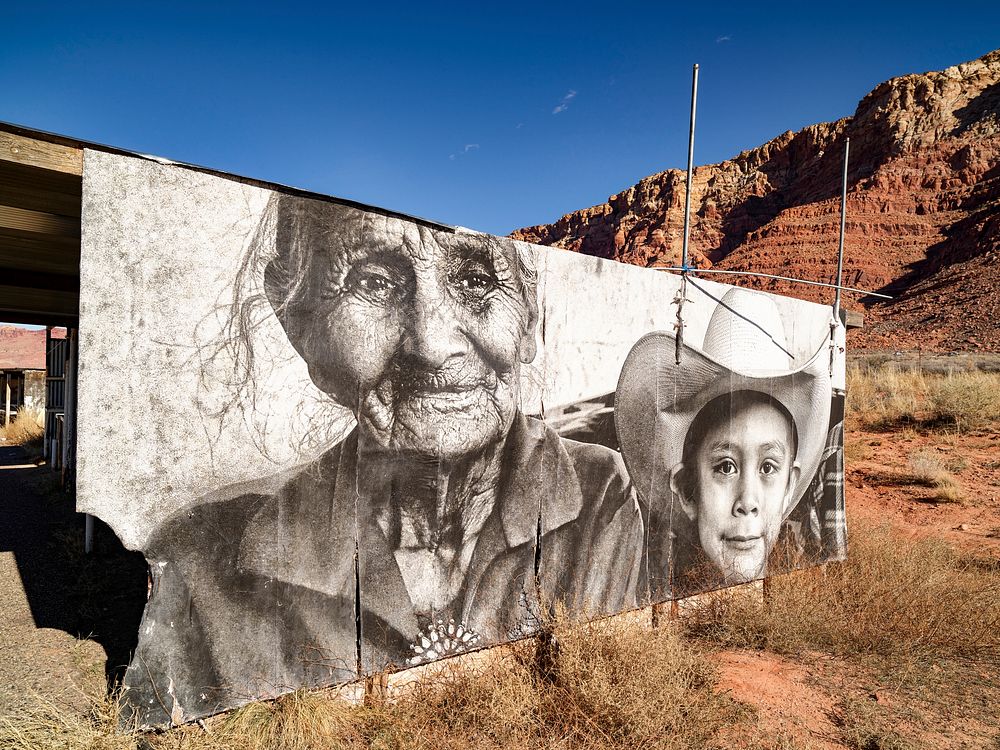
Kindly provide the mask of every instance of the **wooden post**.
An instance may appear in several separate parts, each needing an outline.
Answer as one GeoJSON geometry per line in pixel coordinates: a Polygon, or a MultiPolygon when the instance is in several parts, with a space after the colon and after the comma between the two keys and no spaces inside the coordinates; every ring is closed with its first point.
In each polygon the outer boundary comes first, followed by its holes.
{"type": "Polygon", "coordinates": [[[380,672],[365,677],[364,686],[364,696],[363,701],[365,706],[377,706],[384,705],[388,697],[388,681],[386,672],[380,672]]]}
{"type": "Polygon", "coordinates": [[[69,328],[67,332],[67,360],[65,374],[64,419],[63,428],[62,457],[62,485],[65,490],[67,481],[72,479],[73,459],[75,448],[74,442],[75,432],[76,400],[77,343],[77,329],[69,328]]]}
{"type": "Polygon", "coordinates": [[[659,628],[663,620],[663,611],[665,607],[665,603],[655,603],[651,605],[651,627],[655,629],[659,628]]]}
{"type": "Polygon", "coordinates": [[[9,427],[10,422],[11,398],[10,373],[5,373],[5,392],[6,396],[5,417],[5,427],[9,427]]]}

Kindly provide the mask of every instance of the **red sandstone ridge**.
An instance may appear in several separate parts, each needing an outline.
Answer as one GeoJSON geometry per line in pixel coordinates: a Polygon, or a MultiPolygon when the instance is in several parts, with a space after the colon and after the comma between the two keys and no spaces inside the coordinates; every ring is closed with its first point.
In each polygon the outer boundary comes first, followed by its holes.
{"type": "MultiPolygon", "coordinates": [[[[42,370],[46,369],[46,331],[27,329],[17,326],[0,324],[0,370],[8,369],[13,370],[31,369],[42,370]]],[[[64,338],[66,334],[65,329],[57,328],[52,331],[53,338],[64,338]]]]}
{"type": "MultiPolygon", "coordinates": [[[[844,283],[893,295],[897,299],[884,304],[847,294],[845,305],[867,307],[865,330],[851,334],[856,348],[922,348],[945,350],[1000,350],[1000,49],[981,58],[937,72],[899,77],[881,84],[861,100],[853,116],[787,133],[720,164],[697,167],[693,173],[691,255],[693,265],[731,270],[748,270],[822,281],[834,279],[840,214],[840,185],[845,137],[851,138],[844,283]]],[[[601,205],[571,213],[553,224],[520,229],[512,237],[650,267],[679,265],[682,240],[685,172],[670,169],[644,179],[601,205]]],[[[830,302],[832,290],[749,277],[734,277],[742,284],[818,301],[830,302]]]]}

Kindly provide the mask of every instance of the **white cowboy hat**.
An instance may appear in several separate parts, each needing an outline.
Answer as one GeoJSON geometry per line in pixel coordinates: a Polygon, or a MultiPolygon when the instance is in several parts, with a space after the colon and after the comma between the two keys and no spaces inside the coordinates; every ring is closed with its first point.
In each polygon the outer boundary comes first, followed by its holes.
{"type": "Polygon", "coordinates": [[[676,362],[676,336],[662,330],[646,334],[636,343],[625,360],[616,391],[615,422],[623,457],[637,493],[650,506],[669,496],[669,473],[682,459],[683,441],[696,414],[714,397],[739,391],[758,391],[769,395],[787,409],[794,421],[798,437],[797,461],[802,470],[781,514],[785,519],[801,498],[816,473],[827,436],[832,393],[825,339],[803,365],[794,369],[779,313],[774,301],[766,294],[733,288],[726,293],[713,312],[701,348],[682,343],[679,366],[676,362]]]}

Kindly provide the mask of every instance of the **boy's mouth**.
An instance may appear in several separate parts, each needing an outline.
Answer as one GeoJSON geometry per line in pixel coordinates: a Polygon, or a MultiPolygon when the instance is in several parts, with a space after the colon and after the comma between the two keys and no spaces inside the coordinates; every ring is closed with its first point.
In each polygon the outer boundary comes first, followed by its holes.
{"type": "Polygon", "coordinates": [[[723,537],[724,541],[731,547],[738,550],[746,551],[753,549],[762,539],[762,535],[728,535],[723,537]]]}

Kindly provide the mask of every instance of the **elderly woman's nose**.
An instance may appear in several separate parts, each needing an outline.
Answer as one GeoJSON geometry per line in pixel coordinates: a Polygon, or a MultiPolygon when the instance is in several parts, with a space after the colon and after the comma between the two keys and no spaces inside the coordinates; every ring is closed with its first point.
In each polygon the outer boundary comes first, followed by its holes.
{"type": "Polygon", "coordinates": [[[405,353],[421,361],[429,367],[437,368],[445,364],[451,358],[465,355],[468,351],[469,341],[462,329],[460,313],[446,296],[431,292],[417,295],[408,316],[403,348],[405,353]]]}

